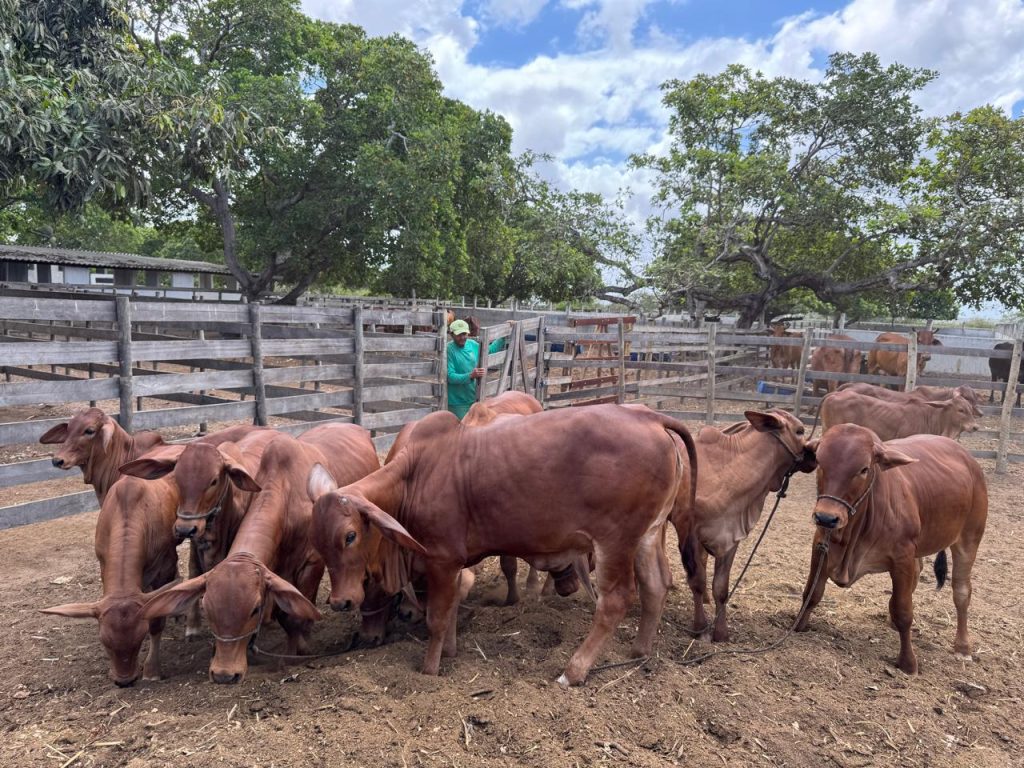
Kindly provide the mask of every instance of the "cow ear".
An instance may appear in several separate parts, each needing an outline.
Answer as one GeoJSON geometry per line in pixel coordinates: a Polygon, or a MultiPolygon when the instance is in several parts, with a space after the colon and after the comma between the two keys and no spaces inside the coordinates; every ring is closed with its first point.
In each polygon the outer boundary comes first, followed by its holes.
{"type": "Polygon", "coordinates": [[[377,527],[384,537],[399,545],[424,555],[428,554],[426,549],[395,519],[375,505],[365,500],[360,500],[357,504],[360,511],[367,523],[371,523],[377,527]]]}
{"type": "Polygon", "coordinates": [[[101,445],[104,451],[108,450],[112,441],[116,427],[115,421],[107,417],[100,429],[100,433],[101,445]]]}
{"type": "Polygon", "coordinates": [[[142,618],[147,619],[153,619],[173,615],[179,615],[185,612],[193,602],[205,593],[207,576],[204,574],[180,583],[175,583],[157,590],[148,596],[142,607],[142,618]]]}
{"type": "Polygon", "coordinates": [[[72,603],[39,609],[41,613],[63,616],[69,618],[97,618],[99,615],[99,603],[93,602],[88,603],[72,603]]]}
{"type": "Polygon", "coordinates": [[[320,497],[336,489],[338,486],[335,480],[329,471],[322,464],[316,463],[312,469],[307,481],[307,493],[311,501],[315,503],[320,497]]]}
{"type": "Polygon", "coordinates": [[[225,465],[226,471],[232,483],[241,490],[254,493],[260,492],[263,489],[249,473],[236,456],[220,447],[218,449],[225,465]]]}
{"type": "Polygon", "coordinates": [[[313,604],[292,585],[270,570],[266,569],[267,588],[277,604],[285,613],[298,618],[313,621],[322,618],[321,614],[313,604]]]}
{"type": "Polygon", "coordinates": [[[948,403],[951,401],[924,401],[925,405],[935,408],[940,409],[948,407],[948,403]]]}
{"type": "Polygon", "coordinates": [[[119,470],[122,474],[130,475],[149,480],[157,479],[166,475],[173,471],[181,454],[185,450],[185,445],[160,445],[139,458],[120,466],[119,470]]]}
{"type": "Polygon", "coordinates": [[[881,470],[886,470],[896,467],[916,463],[918,460],[894,448],[885,445],[881,443],[876,443],[874,447],[874,456],[875,462],[881,470]]]}
{"type": "Polygon", "coordinates": [[[43,434],[39,439],[40,444],[59,444],[64,442],[68,436],[68,422],[56,425],[43,434]]]}
{"type": "Polygon", "coordinates": [[[765,431],[783,428],[783,421],[774,413],[749,410],[744,412],[744,416],[754,427],[757,431],[765,431]]]}

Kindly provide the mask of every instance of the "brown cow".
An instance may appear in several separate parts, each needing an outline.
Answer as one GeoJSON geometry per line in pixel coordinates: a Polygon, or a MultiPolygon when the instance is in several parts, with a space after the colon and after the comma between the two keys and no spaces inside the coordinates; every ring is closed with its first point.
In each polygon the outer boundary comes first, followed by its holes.
{"type": "Polygon", "coordinates": [[[126,477],[113,484],[105,495],[97,521],[95,536],[95,552],[100,563],[103,595],[97,602],[68,604],[42,609],[43,613],[75,618],[95,618],[99,620],[100,639],[108,654],[110,678],[120,687],[131,686],[138,677],[138,657],[144,638],[149,634],[151,643],[142,671],[143,679],[160,679],[159,640],[165,624],[164,618],[149,618],[143,615],[144,593],[169,583],[177,577],[177,549],[173,530],[176,502],[171,484],[165,480],[150,482],[126,477]]]}
{"type": "MultiPolygon", "coordinates": [[[[769,346],[769,354],[770,368],[795,369],[799,367],[802,350],[800,345],[784,345],[774,344],[769,346]]],[[[800,338],[800,333],[787,331],[784,323],[773,323],[770,329],[770,336],[776,338],[800,338]]]]}
{"type": "MultiPolygon", "coordinates": [[[[856,374],[860,373],[863,357],[862,352],[856,349],[832,347],[825,345],[816,348],[812,354],[808,367],[813,371],[837,373],[856,374]]],[[[820,390],[825,389],[829,392],[835,391],[839,382],[831,379],[827,380],[814,378],[812,392],[813,396],[818,396],[820,390]]],[[[831,334],[825,338],[831,340],[856,341],[851,337],[844,334],[831,334]]]]}
{"type": "Polygon", "coordinates": [[[958,443],[941,436],[922,435],[883,443],[868,429],[847,423],[827,431],[816,447],[818,496],[813,516],[817,525],[809,577],[803,594],[805,606],[795,629],[806,631],[810,614],[821,599],[828,578],[841,587],[849,587],[863,575],[888,571],[893,585],[889,608],[892,623],[900,635],[900,651],[897,666],[909,675],[917,672],[918,664],[911,642],[912,596],[918,580],[921,557],[937,553],[935,571],[939,589],[945,581],[947,546],[952,548],[953,562],[952,585],[957,617],[955,652],[962,657],[970,657],[967,617],[971,594],[971,571],[986,524],[988,501],[984,475],[978,463],[958,443]]]}
{"type": "MultiPolygon", "coordinates": [[[[729,637],[726,614],[730,571],[738,546],[748,535],[759,519],[767,493],[779,490],[787,478],[796,471],[811,472],[815,467],[813,453],[807,450],[804,425],[793,415],[781,410],[767,412],[745,411],[746,421],[722,431],[713,427],[704,427],[695,440],[699,472],[695,507],[691,510],[680,504],[671,518],[677,532],[684,565],[689,559],[683,550],[691,531],[705,551],[715,558],[713,588],[716,610],[712,638],[716,642],[727,641],[729,637]]],[[[709,626],[704,613],[703,598],[706,592],[706,553],[697,562],[696,570],[687,574],[694,601],[694,630],[706,634],[709,626]]]]}
{"type": "Polygon", "coordinates": [[[430,635],[422,670],[425,674],[438,675],[441,655],[455,655],[456,581],[460,569],[493,554],[509,554],[531,559],[540,568],[544,557],[595,554],[599,598],[590,635],[571,658],[560,684],[582,684],[610,633],[618,626],[630,604],[635,572],[643,609],[633,654],[641,657],[650,653],[668,589],[661,529],[678,498],[692,505],[697,465],[692,439],[684,424],[654,412],[601,404],[588,408],[550,411],[522,419],[499,419],[487,426],[463,430],[457,418],[445,411],[429,415],[417,425],[405,450],[378,472],[339,491],[328,474],[320,468],[310,476],[309,493],[314,498],[314,538],[326,561],[331,580],[330,605],[340,611],[362,603],[364,574],[374,576],[389,554],[371,549],[373,531],[420,555],[427,573],[427,621],[430,635]],[[676,449],[675,433],[685,446],[686,462],[676,449]]]}
{"type": "Polygon", "coordinates": [[[972,387],[964,385],[953,388],[936,386],[920,385],[910,392],[895,391],[873,384],[858,382],[849,382],[839,387],[840,391],[852,391],[882,400],[897,403],[902,403],[912,399],[936,401],[950,400],[957,394],[971,404],[973,415],[977,417],[983,416],[977,394],[972,387]]]}
{"type": "Polygon", "coordinates": [[[861,394],[855,391],[841,390],[826,396],[822,401],[819,409],[824,429],[843,423],[853,423],[872,429],[883,440],[890,440],[917,434],[928,434],[941,435],[956,439],[964,431],[977,431],[979,425],[974,414],[974,407],[963,396],[955,395],[947,401],[926,401],[912,396],[903,402],[891,402],[861,394]]]}
{"type": "Polygon", "coordinates": [[[200,597],[216,643],[209,669],[210,677],[216,683],[238,683],[247,673],[246,647],[259,629],[267,605],[276,604],[275,615],[288,637],[287,655],[306,654],[311,623],[320,616],[313,603],[324,568],[323,560],[312,546],[310,532],[312,505],[306,493],[306,481],[314,465],[325,465],[351,483],[380,467],[369,433],[361,427],[349,424],[328,424],[313,428],[297,439],[285,434],[278,435],[265,447],[255,483],[261,489],[243,519],[227,557],[207,573],[158,592],[148,600],[143,613],[150,618],[179,613],[200,597]]]}
{"type": "MultiPolygon", "coordinates": [[[[874,375],[906,376],[907,368],[908,352],[880,349],[871,349],[867,356],[867,370],[869,374],[874,375]]],[[[930,346],[943,346],[932,330],[916,330],[918,348],[917,363],[917,372],[921,375],[931,357],[925,349],[930,346]]],[[[905,336],[896,333],[886,332],[876,337],[875,342],[882,343],[909,345],[909,339],[905,336]]]]}
{"type": "Polygon", "coordinates": [[[81,467],[83,472],[83,483],[92,485],[101,505],[110,487],[122,476],[118,468],[124,463],[136,458],[156,446],[165,444],[162,437],[156,432],[141,432],[129,435],[114,418],[97,408],[89,408],[76,413],[69,421],[51,428],[38,439],[41,444],[56,444],[60,446],[51,459],[53,466],[65,470],[81,467]]]}

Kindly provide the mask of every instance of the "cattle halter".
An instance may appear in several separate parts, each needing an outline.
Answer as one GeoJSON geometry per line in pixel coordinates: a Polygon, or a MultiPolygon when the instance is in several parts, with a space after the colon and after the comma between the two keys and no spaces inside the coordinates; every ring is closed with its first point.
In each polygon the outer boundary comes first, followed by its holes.
{"type": "Polygon", "coordinates": [[[827,499],[837,502],[846,507],[848,512],[848,516],[852,518],[857,513],[857,508],[865,499],[871,491],[877,475],[877,471],[873,465],[871,471],[872,473],[871,480],[865,490],[857,500],[852,504],[839,497],[827,494],[818,494],[817,500],[827,499]]]}
{"type": "Polygon", "coordinates": [[[206,512],[194,514],[185,514],[181,512],[180,508],[176,511],[176,515],[179,519],[186,520],[211,519],[220,512],[225,502],[230,485],[230,481],[225,481],[224,488],[216,504],[206,512]]]}

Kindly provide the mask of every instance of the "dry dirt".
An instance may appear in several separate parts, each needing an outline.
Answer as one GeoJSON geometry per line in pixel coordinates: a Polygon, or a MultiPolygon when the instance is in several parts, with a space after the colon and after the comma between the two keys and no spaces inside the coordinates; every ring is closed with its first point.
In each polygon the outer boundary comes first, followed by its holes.
{"type": "MultiPolygon", "coordinates": [[[[587,597],[529,597],[513,608],[493,604],[504,592],[497,566],[488,563],[460,616],[459,654],[443,663],[440,678],[419,674],[425,628],[396,622],[387,646],[285,666],[255,657],[246,681],[236,686],[215,686],[206,679],[211,641],[184,642],[184,624],[169,624],[163,647],[165,680],[119,690],[109,682],[95,623],[42,615],[36,608],[99,596],[100,586],[92,542],[95,512],[0,532],[3,614],[0,653],[0,766],[260,766],[586,766],[593,765],[986,766],[1024,765],[1021,641],[1020,493],[1024,468],[1015,464],[1008,475],[995,475],[986,461],[991,497],[988,530],[975,568],[971,626],[976,651],[973,663],[953,656],[954,611],[949,586],[936,593],[929,566],[915,596],[915,642],[922,673],[910,678],[892,667],[899,641],[887,621],[888,577],[867,577],[846,591],[830,585],[807,634],[790,635],[780,647],[764,653],[719,655],[697,666],[684,666],[684,659],[712,648],[687,639],[691,605],[671,535],[670,556],[679,587],[671,592],[654,657],[645,663],[598,670],[581,689],[563,690],[553,682],[589,626],[592,610],[587,597]]],[[[798,476],[735,599],[730,619],[734,640],[720,650],[760,649],[782,636],[793,620],[809,563],[813,478],[798,476]]],[[[313,648],[324,653],[341,649],[356,626],[354,616],[330,614],[314,630],[313,648]]],[[[626,660],[638,619],[634,609],[604,651],[602,665],[626,660]]],[[[260,645],[273,651],[284,643],[277,626],[261,634],[260,645]]],[[[748,553],[750,541],[737,560],[734,577],[748,553]]]]}

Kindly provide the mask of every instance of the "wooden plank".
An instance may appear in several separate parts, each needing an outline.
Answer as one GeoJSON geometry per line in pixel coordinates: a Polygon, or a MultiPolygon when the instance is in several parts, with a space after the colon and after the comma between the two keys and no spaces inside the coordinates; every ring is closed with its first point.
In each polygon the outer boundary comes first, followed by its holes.
{"type": "Polygon", "coordinates": [[[5,383],[0,384],[0,407],[21,405],[50,404],[112,399],[118,397],[118,380],[113,378],[95,379],[80,379],[73,376],[61,381],[44,381],[5,383]]]}
{"type": "Polygon", "coordinates": [[[60,320],[66,321],[77,320],[101,321],[113,323],[116,319],[114,302],[109,300],[46,299],[27,298],[0,297],[0,317],[13,319],[60,320]]]}
{"type": "Polygon", "coordinates": [[[363,308],[358,305],[353,308],[353,317],[354,333],[353,346],[355,355],[352,397],[353,413],[353,421],[360,426],[363,422],[363,416],[365,368],[365,342],[363,330],[363,308]]]}
{"type": "Polygon", "coordinates": [[[912,391],[916,383],[918,356],[918,350],[917,337],[916,333],[908,334],[907,363],[905,375],[904,391],[912,391]]]}
{"type": "Polygon", "coordinates": [[[364,403],[372,403],[386,401],[399,401],[414,397],[428,397],[433,398],[436,394],[436,383],[427,381],[425,382],[404,382],[400,384],[395,384],[379,386],[367,386],[364,390],[364,403]]]}
{"type": "Polygon", "coordinates": [[[266,426],[268,422],[267,396],[264,378],[264,357],[265,351],[261,333],[262,307],[257,301],[249,305],[250,335],[250,351],[253,363],[252,369],[255,406],[255,423],[260,426],[266,426]]]}
{"type": "Polygon", "coordinates": [[[322,408],[345,406],[352,406],[352,390],[340,390],[332,392],[313,392],[301,395],[296,395],[284,397],[273,397],[267,399],[266,408],[267,415],[278,415],[296,412],[302,410],[314,410],[322,408]]]}
{"type": "Polygon", "coordinates": [[[707,334],[707,371],[706,394],[706,423],[713,424],[715,416],[716,382],[716,351],[718,323],[709,323],[707,334]]]}
{"type": "Polygon", "coordinates": [[[438,384],[438,399],[437,406],[438,410],[447,409],[448,401],[447,349],[447,315],[443,309],[438,311],[436,321],[438,329],[437,341],[438,357],[436,373],[438,384]]]}
{"type": "Polygon", "coordinates": [[[288,366],[269,368],[264,368],[264,379],[267,384],[273,384],[299,382],[324,382],[333,380],[350,379],[354,376],[354,364],[336,364],[335,365],[311,366],[288,366]]]}
{"type": "Polygon", "coordinates": [[[100,507],[95,492],[87,491],[0,508],[0,529],[50,520],[74,514],[96,510],[100,507]]]}
{"type": "Polygon", "coordinates": [[[66,422],[68,418],[55,418],[16,422],[0,423],[0,445],[12,445],[35,444],[44,433],[53,427],[66,422]]]}
{"type": "MultiPolygon", "coordinates": [[[[199,340],[134,342],[133,351],[136,361],[193,362],[204,367],[214,367],[218,359],[247,359],[251,353],[251,342],[247,339],[239,340],[199,340]]],[[[106,359],[98,355],[94,360],[98,361],[106,359]]]]}
{"type": "Polygon", "coordinates": [[[1018,338],[1013,341],[1012,353],[1008,375],[1008,382],[1011,386],[1007,388],[1003,396],[1002,409],[1000,420],[1000,431],[997,455],[996,472],[1001,474],[1006,472],[1007,466],[1008,443],[1012,410],[1012,405],[1015,400],[1021,361],[1022,340],[1018,338]]]}
{"type": "Polygon", "coordinates": [[[118,327],[118,355],[119,373],[118,377],[119,393],[119,421],[123,428],[130,433],[133,429],[133,360],[132,319],[132,306],[128,298],[124,296],[118,296],[115,301],[118,327]]]}
{"type": "Polygon", "coordinates": [[[365,350],[369,352],[392,351],[419,352],[436,352],[437,339],[433,335],[427,336],[405,336],[393,335],[389,337],[366,337],[365,342],[365,350]]]}
{"type": "Polygon", "coordinates": [[[54,467],[50,458],[34,460],[0,465],[0,487],[7,487],[25,484],[66,478],[70,476],[67,471],[54,467]]]}
{"type": "Polygon", "coordinates": [[[320,323],[346,325],[352,325],[352,307],[329,308],[292,306],[276,304],[266,304],[262,312],[263,323],[280,323],[311,324],[320,323]]]}
{"type": "Polygon", "coordinates": [[[435,362],[427,362],[411,361],[407,363],[365,363],[364,368],[364,374],[367,379],[389,376],[404,376],[409,377],[424,376],[432,376],[435,372],[435,362]]]}
{"type": "Polygon", "coordinates": [[[354,352],[355,343],[353,338],[330,338],[326,339],[295,339],[263,340],[262,344],[264,357],[279,357],[294,358],[312,356],[348,354],[354,352]]]}
{"type": "Polygon", "coordinates": [[[416,311],[408,310],[363,308],[363,323],[374,325],[408,325],[427,326],[432,328],[437,327],[437,317],[433,311],[416,311]]]}
{"type": "Polygon", "coordinates": [[[793,409],[794,414],[801,414],[801,402],[803,395],[804,387],[811,351],[812,334],[810,329],[804,329],[802,339],[803,343],[797,376],[793,409]]]}
{"type": "Polygon", "coordinates": [[[546,327],[544,316],[539,316],[536,330],[537,340],[536,364],[534,380],[535,385],[534,394],[535,398],[540,402],[543,408],[546,399],[546,390],[544,386],[544,378],[545,368],[544,361],[546,337],[546,327]]]}
{"type": "MultiPolygon", "coordinates": [[[[389,450],[397,438],[399,432],[393,432],[387,433],[371,438],[375,448],[378,453],[383,453],[389,450]]],[[[443,323],[441,327],[443,328],[443,323]]]]}
{"type": "Polygon", "coordinates": [[[249,323],[249,311],[247,305],[197,302],[150,302],[136,302],[134,317],[136,322],[142,322],[173,325],[177,322],[201,322],[205,325],[211,323],[249,323]]]}
{"type": "Polygon", "coordinates": [[[480,330],[479,340],[478,361],[477,366],[483,370],[483,376],[477,380],[476,398],[476,402],[481,402],[484,398],[492,393],[487,391],[489,370],[488,369],[490,334],[491,329],[483,326],[480,330]]]}
{"type": "Polygon", "coordinates": [[[69,363],[84,363],[104,361],[113,361],[118,360],[117,343],[113,341],[85,342],[50,342],[31,342],[5,345],[2,352],[3,364],[8,365],[61,365],[69,363]]]}
{"type": "Polygon", "coordinates": [[[227,421],[252,421],[255,416],[255,400],[165,409],[157,409],[137,412],[134,416],[135,430],[149,430],[204,422],[227,421]]]}
{"type": "Polygon", "coordinates": [[[399,426],[422,418],[432,412],[433,408],[416,408],[365,414],[363,427],[370,429],[377,429],[385,427],[399,426]]]}
{"type": "Polygon", "coordinates": [[[188,392],[202,390],[223,390],[241,387],[249,389],[253,388],[253,378],[251,369],[238,371],[213,371],[191,374],[163,374],[156,376],[137,377],[134,382],[135,395],[150,397],[168,393],[188,392]]]}

